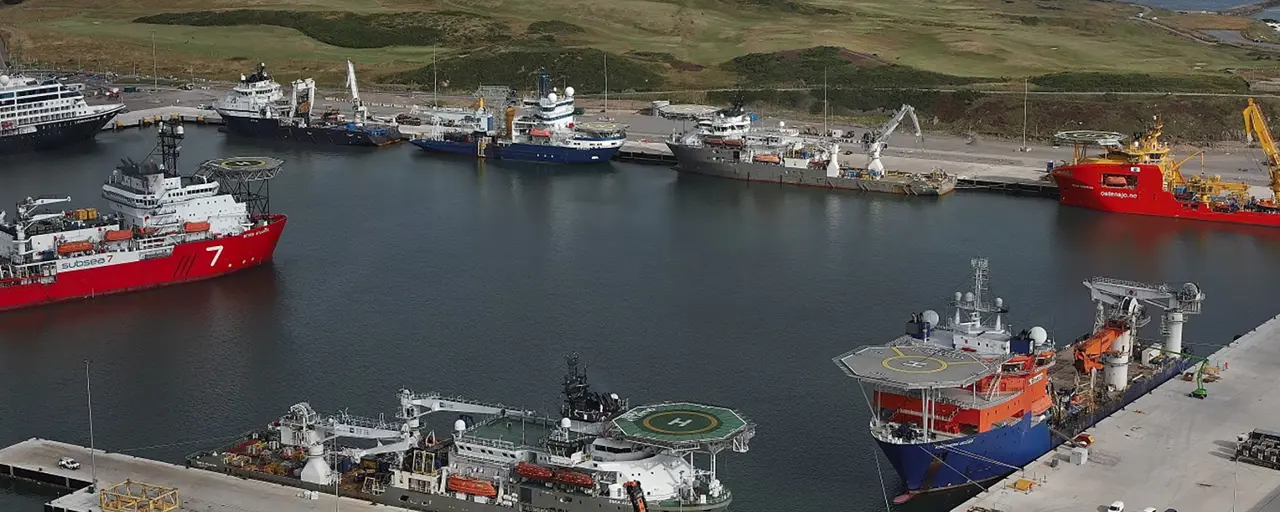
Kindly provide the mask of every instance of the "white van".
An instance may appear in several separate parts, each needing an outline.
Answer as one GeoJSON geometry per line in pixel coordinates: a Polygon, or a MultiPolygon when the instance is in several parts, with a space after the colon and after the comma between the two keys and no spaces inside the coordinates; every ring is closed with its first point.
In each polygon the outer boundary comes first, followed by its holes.
{"type": "Polygon", "coordinates": [[[1107,512],[1124,512],[1124,503],[1121,501],[1115,501],[1107,508],[1107,512]]]}

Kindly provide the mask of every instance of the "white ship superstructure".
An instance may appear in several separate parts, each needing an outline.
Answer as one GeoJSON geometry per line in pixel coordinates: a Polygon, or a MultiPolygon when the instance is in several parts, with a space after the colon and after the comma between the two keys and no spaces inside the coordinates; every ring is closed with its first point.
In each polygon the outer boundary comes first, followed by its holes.
{"type": "Polygon", "coordinates": [[[54,148],[68,143],[91,138],[101,129],[104,124],[125,108],[123,104],[88,105],[82,92],[53,79],[44,79],[21,75],[13,76],[0,74],[0,154],[13,153],[25,150],[54,148]]]}
{"type": "Polygon", "coordinates": [[[728,408],[684,402],[631,407],[615,394],[591,393],[575,358],[570,358],[570,371],[564,383],[565,402],[558,419],[529,410],[432,393],[415,393],[407,389],[398,391],[396,421],[345,414],[320,415],[306,402],[296,404],[262,434],[254,434],[221,454],[200,453],[188,459],[194,466],[251,477],[268,460],[282,460],[301,486],[320,489],[342,481],[377,502],[421,510],[496,511],[510,510],[631,511],[635,502],[647,502],[647,511],[709,511],[725,509],[733,497],[717,476],[717,456],[723,450],[746,452],[755,426],[728,408]],[[457,415],[450,434],[438,437],[427,425],[436,414],[457,415]]]}

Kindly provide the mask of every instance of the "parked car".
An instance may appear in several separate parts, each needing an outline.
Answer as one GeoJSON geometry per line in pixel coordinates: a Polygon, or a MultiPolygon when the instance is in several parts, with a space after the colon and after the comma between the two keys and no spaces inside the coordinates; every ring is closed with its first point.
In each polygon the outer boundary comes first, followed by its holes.
{"type": "Polygon", "coordinates": [[[64,469],[71,470],[78,470],[80,467],[80,463],[74,459],[67,457],[60,457],[58,462],[58,466],[64,469]]]}

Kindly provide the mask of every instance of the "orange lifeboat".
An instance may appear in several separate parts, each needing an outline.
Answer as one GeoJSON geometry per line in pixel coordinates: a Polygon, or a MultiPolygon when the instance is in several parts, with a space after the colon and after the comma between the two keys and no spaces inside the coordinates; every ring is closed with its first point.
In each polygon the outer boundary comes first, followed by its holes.
{"type": "Polygon", "coordinates": [[[734,147],[740,147],[744,145],[744,141],[741,139],[728,139],[717,137],[708,137],[704,139],[704,143],[714,145],[734,147]]]}
{"type": "Polygon", "coordinates": [[[209,222],[205,221],[199,222],[188,222],[184,223],[184,230],[188,233],[204,232],[209,230],[210,226],[209,222]]]}
{"type": "Polygon", "coordinates": [[[761,155],[757,155],[752,159],[756,162],[777,164],[781,162],[781,158],[777,155],[769,154],[763,154],[761,155]]]}
{"type": "Polygon", "coordinates": [[[527,478],[541,480],[551,480],[554,475],[552,470],[539,465],[527,462],[519,462],[515,468],[518,475],[527,478]]]}
{"type": "Polygon", "coordinates": [[[497,491],[492,484],[486,481],[477,479],[457,476],[449,476],[447,480],[447,489],[454,492],[459,492],[476,496],[497,497],[497,491]]]}
{"type": "Polygon", "coordinates": [[[591,476],[584,473],[571,471],[556,471],[554,474],[554,480],[561,483],[583,487],[590,487],[594,485],[594,480],[591,476]]]}
{"type": "Polygon", "coordinates": [[[104,238],[107,242],[111,242],[127,240],[131,239],[133,236],[133,232],[129,230],[109,230],[105,232],[104,238]]]}
{"type": "Polygon", "coordinates": [[[84,252],[92,250],[94,246],[90,241],[77,241],[75,242],[69,242],[60,244],[57,249],[59,255],[66,255],[80,252],[84,252]]]}
{"type": "Polygon", "coordinates": [[[144,236],[150,236],[155,234],[158,232],[158,228],[152,227],[144,227],[138,229],[139,233],[144,236]]]}
{"type": "Polygon", "coordinates": [[[530,135],[536,137],[550,137],[551,134],[549,130],[531,129],[530,131],[530,135]]]}
{"type": "Polygon", "coordinates": [[[1128,186],[1127,180],[1122,176],[1113,175],[1109,175],[1105,177],[1104,182],[1105,185],[1115,187],[1124,187],[1128,186]]]}

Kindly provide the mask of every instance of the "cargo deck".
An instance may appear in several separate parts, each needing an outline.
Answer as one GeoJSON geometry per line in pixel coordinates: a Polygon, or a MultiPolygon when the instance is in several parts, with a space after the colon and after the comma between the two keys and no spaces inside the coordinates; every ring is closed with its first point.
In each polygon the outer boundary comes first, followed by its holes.
{"type": "MultiPolygon", "coordinates": [[[[321,495],[316,499],[300,498],[301,489],[230,476],[122,454],[96,450],[97,479],[100,488],[105,489],[129,480],[176,489],[180,500],[180,510],[258,512],[281,512],[331,510],[335,508],[333,494],[321,495]]],[[[93,477],[89,448],[43,439],[33,438],[0,450],[0,476],[24,479],[72,489],[72,493],[47,503],[43,509],[47,512],[101,512],[98,496],[87,488],[93,477]],[[79,470],[66,470],[57,466],[58,458],[64,456],[74,458],[82,464],[79,470]]],[[[344,511],[403,510],[354,499],[343,497],[339,508],[344,511]]]]}
{"type": "Polygon", "coordinates": [[[1095,437],[1084,465],[1071,464],[1069,447],[1061,446],[1008,477],[988,485],[989,489],[956,508],[952,512],[1040,512],[1102,510],[1113,501],[1124,501],[1126,510],[1138,511],[1150,506],[1158,510],[1280,512],[1280,471],[1232,460],[1237,436],[1258,429],[1280,431],[1280,395],[1273,391],[1280,388],[1280,344],[1280,317],[1273,318],[1210,356],[1213,365],[1226,366],[1219,381],[1205,384],[1209,396],[1201,401],[1187,396],[1197,385],[1176,377],[1085,432],[1095,437]],[[1028,491],[1015,490],[1020,479],[1034,482],[1028,491]]]}

